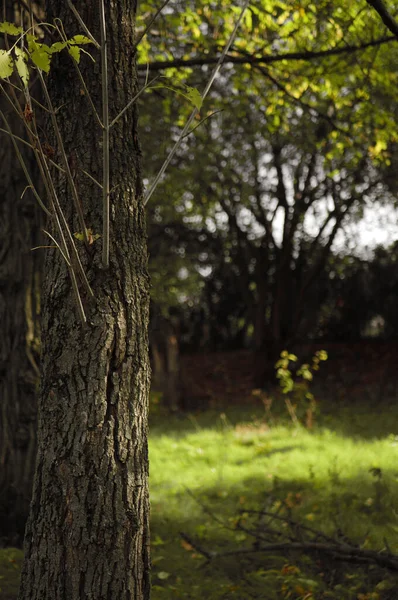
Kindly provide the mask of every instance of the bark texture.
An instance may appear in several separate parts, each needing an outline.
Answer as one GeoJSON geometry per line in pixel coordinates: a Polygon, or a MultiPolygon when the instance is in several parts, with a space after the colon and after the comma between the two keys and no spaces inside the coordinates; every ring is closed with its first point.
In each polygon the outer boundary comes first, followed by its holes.
{"type": "MultiPolygon", "coordinates": [[[[83,298],[88,321],[86,326],[81,325],[76,312],[67,269],[58,250],[49,250],[46,256],[42,324],[42,378],[39,406],[38,453],[32,503],[25,536],[25,556],[19,600],[146,600],[149,596],[149,573],[147,413],[149,374],[147,327],[149,306],[145,225],[135,109],[130,109],[111,131],[111,237],[110,269],[101,268],[101,238],[86,250],[81,242],[81,255],[96,299],[83,298]]],[[[58,112],[59,122],[70,164],[84,169],[100,180],[102,171],[101,136],[68,54],[55,60],[50,74],[49,89],[58,112]]],[[[137,88],[133,47],[136,4],[131,0],[121,0],[107,3],[111,119],[123,108],[137,88]]],[[[74,175],[87,225],[95,233],[100,233],[102,219],[101,190],[76,167],[74,175]]],[[[60,17],[69,38],[82,30],[63,0],[47,0],[47,21],[60,17]]],[[[97,63],[83,56],[81,68],[98,110],[101,96],[98,52],[89,47],[97,63]]],[[[61,175],[56,183],[60,202],[73,232],[80,231],[68,186],[61,175]]],[[[91,32],[99,40],[98,2],[80,0],[74,4],[91,32]]]]}
{"type": "MultiPolygon", "coordinates": [[[[7,135],[0,133],[0,359],[0,542],[6,544],[21,545],[30,501],[36,450],[36,393],[38,384],[39,316],[40,277],[42,253],[30,250],[39,244],[41,213],[31,192],[24,193],[27,183],[23,172],[19,165],[11,140],[7,135]]],[[[15,134],[24,137],[23,125],[16,116],[6,99],[0,93],[0,108],[5,115],[15,134]]],[[[15,19],[14,2],[7,0],[5,4],[6,19],[12,23],[15,19]]],[[[35,170],[30,154],[22,144],[20,149],[33,177],[35,170]]],[[[4,128],[2,121],[0,127],[4,128]]]]}

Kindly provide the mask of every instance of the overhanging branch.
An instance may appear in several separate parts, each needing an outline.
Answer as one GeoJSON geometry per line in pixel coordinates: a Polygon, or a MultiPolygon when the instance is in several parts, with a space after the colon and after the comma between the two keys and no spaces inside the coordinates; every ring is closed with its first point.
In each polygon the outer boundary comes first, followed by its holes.
{"type": "MultiPolygon", "coordinates": [[[[288,60],[293,61],[310,61],[331,56],[335,56],[359,52],[371,47],[376,47],[390,42],[397,41],[395,35],[391,36],[387,36],[359,45],[348,45],[341,47],[335,47],[327,50],[317,51],[305,51],[289,52],[280,54],[261,56],[237,56],[228,54],[225,58],[224,64],[248,65],[265,65],[288,60]]],[[[197,57],[190,59],[179,59],[160,61],[156,61],[151,63],[139,64],[137,67],[138,71],[145,72],[149,69],[151,71],[160,71],[169,68],[178,68],[218,64],[220,56],[211,56],[197,57]]],[[[377,0],[367,0],[370,2],[377,2],[377,0]]]]}
{"type": "Polygon", "coordinates": [[[394,34],[395,38],[398,38],[398,24],[397,22],[388,11],[384,4],[383,0],[367,0],[367,3],[380,15],[381,19],[388,29],[394,34]]]}

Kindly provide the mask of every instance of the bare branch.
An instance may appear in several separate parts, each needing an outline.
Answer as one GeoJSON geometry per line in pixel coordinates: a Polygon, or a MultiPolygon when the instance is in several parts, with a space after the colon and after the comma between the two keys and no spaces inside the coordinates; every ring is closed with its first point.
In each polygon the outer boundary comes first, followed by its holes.
{"type": "Polygon", "coordinates": [[[344,543],[333,544],[317,542],[303,542],[289,541],[269,543],[260,545],[254,548],[243,548],[221,552],[211,551],[205,549],[189,536],[182,532],[181,537],[208,560],[230,556],[238,556],[248,554],[256,554],[268,552],[289,552],[293,551],[311,553],[322,553],[342,561],[363,564],[376,564],[394,571],[398,571],[398,556],[392,555],[386,551],[381,552],[360,548],[344,543]]]}
{"type": "Polygon", "coordinates": [[[82,19],[79,13],[73,4],[71,0],[67,0],[68,5],[71,10],[88,37],[89,37],[96,47],[98,49],[100,49],[100,44],[96,41],[94,37],[91,33],[82,19]]]}
{"type": "Polygon", "coordinates": [[[165,7],[170,1],[171,0],[165,0],[163,3],[157,10],[153,16],[149,21],[143,32],[139,37],[135,44],[135,49],[139,45],[142,40],[147,34],[151,27],[154,22],[165,7]]]}
{"type": "Polygon", "coordinates": [[[109,126],[110,128],[114,126],[116,123],[121,117],[130,107],[146,89],[150,87],[152,83],[156,81],[158,78],[158,76],[156,76],[148,83],[147,81],[145,84],[139,91],[127,104],[122,110],[112,121],[109,126]]]}
{"type": "MultiPolygon", "coordinates": [[[[319,51],[301,51],[284,53],[259,57],[260,56],[239,56],[231,55],[225,56],[224,64],[249,65],[265,65],[283,61],[310,61],[327,57],[347,54],[351,54],[365,50],[368,48],[382,45],[386,43],[397,41],[395,36],[384,36],[384,37],[359,45],[348,45],[341,47],[335,47],[327,50],[319,51]]],[[[178,59],[163,61],[158,61],[147,64],[142,64],[137,66],[138,71],[146,71],[148,67],[152,71],[160,71],[168,68],[177,67],[187,67],[209,65],[216,64],[219,60],[219,56],[207,56],[188,59],[178,59]]]]}
{"type": "Polygon", "coordinates": [[[58,125],[54,108],[53,107],[51,99],[49,95],[47,87],[40,69],[38,69],[40,79],[50,113],[54,130],[57,140],[67,179],[72,192],[72,194],[83,235],[85,243],[89,246],[89,242],[87,230],[81,205],[73,178],[65,151],[61,134],[58,125]]]}
{"type": "Polygon", "coordinates": [[[102,111],[103,133],[103,188],[102,192],[103,208],[103,230],[102,263],[105,268],[109,267],[109,247],[110,243],[109,239],[110,223],[110,167],[109,152],[110,138],[109,111],[108,82],[107,49],[108,49],[106,28],[105,11],[105,4],[104,0],[100,0],[100,19],[101,41],[101,65],[102,87],[102,111]]]}
{"type": "MultiPolygon", "coordinates": [[[[80,80],[85,95],[88,100],[94,115],[102,130],[103,125],[97,111],[85,81],[78,64],[74,58],[70,56],[72,62],[80,80]]],[[[62,22],[59,19],[55,19],[54,22],[58,32],[63,42],[67,42],[67,37],[64,31],[62,22]]]]}
{"type": "Polygon", "coordinates": [[[0,115],[4,121],[6,129],[7,129],[6,133],[10,135],[12,143],[14,147],[19,162],[24,172],[26,178],[28,182],[29,186],[38,202],[40,206],[49,217],[52,217],[52,214],[44,204],[35,187],[29,173],[22,155],[20,151],[16,142],[16,136],[13,135],[10,128],[5,116],[1,110],[0,115]]]}
{"type": "Polygon", "coordinates": [[[383,0],[366,0],[369,5],[378,13],[381,19],[388,29],[394,34],[395,38],[398,38],[398,24],[397,22],[388,11],[384,4],[383,0]]]}

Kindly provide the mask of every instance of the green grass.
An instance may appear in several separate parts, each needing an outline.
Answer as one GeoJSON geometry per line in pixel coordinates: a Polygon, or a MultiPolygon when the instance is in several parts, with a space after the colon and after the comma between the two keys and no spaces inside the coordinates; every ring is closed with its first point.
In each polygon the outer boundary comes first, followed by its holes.
{"type": "MultiPolygon", "coordinates": [[[[300,555],[254,554],[216,559],[208,562],[180,536],[181,531],[208,550],[226,551],[253,546],[253,538],[235,528],[237,513],[266,506],[273,510],[287,502],[294,517],[313,527],[332,533],[338,526],[344,534],[369,548],[382,549],[387,538],[391,551],[398,552],[398,410],[392,405],[373,405],[358,401],[350,406],[330,403],[323,406],[317,423],[312,431],[294,428],[281,410],[276,414],[272,425],[266,422],[264,411],[258,407],[234,408],[207,412],[193,416],[167,416],[155,411],[151,418],[150,461],[153,579],[153,600],[189,599],[194,600],[243,599],[285,600],[398,600],[398,583],[392,574],[377,568],[362,569],[354,565],[300,555]]],[[[17,577],[21,552],[10,549],[0,551],[0,600],[13,600],[16,596],[17,577]]]]}
{"type": "Polygon", "coordinates": [[[393,600],[398,599],[398,582],[389,574],[376,569],[363,570],[340,563],[329,565],[295,555],[284,556],[250,555],[249,559],[236,556],[207,562],[181,539],[181,530],[206,549],[223,551],[252,546],[254,539],[233,528],[237,513],[266,505],[274,508],[287,501],[295,517],[312,526],[333,534],[337,527],[352,539],[368,548],[383,548],[386,538],[391,550],[398,552],[398,437],[398,413],[393,405],[374,408],[361,404],[350,407],[326,406],[317,426],[311,432],[293,427],[283,418],[278,418],[277,423],[269,428],[259,409],[234,410],[208,413],[187,418],[154,419],[150,444],[154,599],[187,598],[191,599],[252,598],[269,600],[278,599],[325,598],[362,600],[387,598],[393,600]]]}
{"type": "Polygon", "coordinates": [[[0,549],[0,596],[1,600],[15,600],[18,591],[19,581],[19,575],[23,556],[22,551],[14,548],[7,548],[5,549],[0,549]]]}

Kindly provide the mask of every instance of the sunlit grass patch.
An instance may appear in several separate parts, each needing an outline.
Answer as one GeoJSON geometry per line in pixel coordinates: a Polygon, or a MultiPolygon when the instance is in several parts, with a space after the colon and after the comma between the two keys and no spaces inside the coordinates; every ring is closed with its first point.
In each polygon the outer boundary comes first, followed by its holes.
{"type": "MultiPolygon", "coordinates": [[[[237,514],[245,510],[266,505],[273,509],[281,502],[289,504],[296,519],[329,533],[338,531],[364,547],[382,548],[387,538],[391,551],[398,551],[398,466],[395,434],[387,429],[384,436],[373,437],[370,431],[362,438],[355,429],[352,437],[341,432],[335,419],[327,418],[311,431],[295,427],[279,419],[279,424],[270,427],[258,413],[247,412],[227,411],[216,416],[207,414],[173,423],[170,419],[162,434],[156,429],[151,438],[151,486],[153,533],[155,537],[154,558],[154,598],[219,598],[300,598],[305,596],[282,595],[283,565],[293,557],[273,556],[260,559],[271,564],[274,575],[258,565],[258,557],[250,561],[233,557],[212,562],[203,568],[203,559],[193,548],[187,548],[179,534],[182,529],[209,550],[231,549],[252,544],[254,540],[233,529],[237,514]],[[252,582],[242,589],[242,579],[252,582]],[[272,579],[273,592],[269,587],[272,579]]],[[[374,581],[364,581],[363,573],[349,567],[347,585],[336,578],[335,590],[322,583],[316,568],[313,594],[318,589],[319,598],[356,598],[367,585],[377,586],[384,578],[376,576],[374,581]]],[[[296,565],[303,580],[314,568],[296,565]]],[[[385,588],[391,589],[390,576],[386,576],[385,588]]]]}

